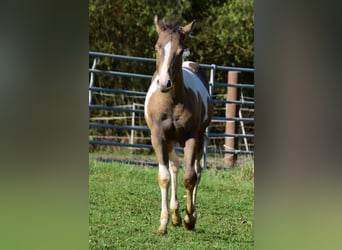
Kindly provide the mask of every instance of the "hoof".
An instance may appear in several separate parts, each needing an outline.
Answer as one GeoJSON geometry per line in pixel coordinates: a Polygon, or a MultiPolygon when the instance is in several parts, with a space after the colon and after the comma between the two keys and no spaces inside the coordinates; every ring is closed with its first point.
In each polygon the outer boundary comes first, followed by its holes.
{"type": "Polygon", "coordinates": [[[160,226],[158,229],[158,234],[163,235],[165,235],[167,232],[167,227],[165,226],[160,226]]]}
{"type": "Polygon", "coordinates": [[[184,221],[184,225],[187,230],[189,231],[193,231],[195,227],[196,220],[193,216],[189,216],[188,214],[186,215],[185,216],[184,221]]]}
{"type": "Polygon", "coordinates": [[[172,215],[172,225],[175,226],[181,226],[182,224],[181,218],[178,212],[177,212],[173,214],[172,215]]]}

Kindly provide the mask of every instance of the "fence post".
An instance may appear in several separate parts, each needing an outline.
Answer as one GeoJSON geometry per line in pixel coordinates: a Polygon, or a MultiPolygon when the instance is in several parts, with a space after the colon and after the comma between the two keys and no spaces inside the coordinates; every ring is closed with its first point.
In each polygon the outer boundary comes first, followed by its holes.
{"type": "MultiPolygon", "coordinates": [[[[94,81],[94,72],[91,72],[90,77],[89,88],[93,87],[94,81]]],[[[98,59],[98,57],[95,57],[93,61],[93,64],[91,69],[95,69],[98,59]]],[[[90,89],[89,91],[89,105],[91,105],[92,97],[92,93],[90,89]]]]}
{"type": "MultiPolygon", "coordinates": [[[[236,104],[232,103],[227,103],[226,106],[226,118],[234,118],[236,115],[236,104]]],[[[228,85],[227,90],[227,101],[236,101],[237,99],[237,88],[235,87],[229,87],[228,85]]],[[[224,145],[226,150],[234,150],[235,148],[235,138],[233,137],[225,137],[225,145],[224,145]]],[[[228,83],[231,84],[237,84],[238,82],[238,71],[228,71],[228,83]]],[[[235,121],[226,121],[226,125],[225,132],[227,134],[235,134],[235,121]]],[[[233,166],[234,164],[234,154],[232,153],[228,153],[224,155],[225,163],[229,166],[233,166]]]]}
{"type": "MultiPolygon", "coordinates": [[[[136,104],[134,101],[132,105],[133,113],[132,111],[131,126],[134,127],[135,125],[135,116],[136,104]]],[[[134,130],[132,129],[131,128],[130,144],[134,144],[134,130]]],[[[131,151],[131,155],[133,152],[134,148],[132,147],[130,149],[131,151]]]]}
{"type": "MultiPolygon", "coordinates": [[[[207,167],[207,160],[208,150],[209,136],[210,124],[209,124],[206,129],[205,132],[204,149],[203,148],[204,152],[202,159],[202,166],[205,170],[207,167]]],[[[214,84],[216,69],[216,65],[212,63],[210,71],[209,88],[209,94],[212,101],[212,99],[214,84]]]]}

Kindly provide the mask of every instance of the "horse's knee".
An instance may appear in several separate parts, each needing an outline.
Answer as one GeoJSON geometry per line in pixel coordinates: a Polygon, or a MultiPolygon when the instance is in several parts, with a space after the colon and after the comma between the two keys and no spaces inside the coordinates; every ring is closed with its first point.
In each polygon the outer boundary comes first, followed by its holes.
{"type": "Polygon", "coordinates": [[[160,178],[162,177],[158,176],[158,182],[161,187],[167,187],[169,183],[169,179],[165,178],[160,178]]]}
{"type": "Polygon", "coordinates": [[[170,174],[167,166],[162,164],[159,164],[159,165],[158,182],[161,187],[167,187],[170,181],[170,174]]]}
{"type": "Polygon", "coordinates": [[[179,170],[179,163],[175,161],[171,161],[169,162],[170,170],[171,171],[175,174],[178,174],[179,170]]]}
{"type": "Polygon", "coordinates": [[[196,172],[192,169],[188,170],[187,170],[184,177],[184,184],[185,188],[191,190],[189,189],[193,189],[195,185],[197,180],[197,176],[196,172]]]}

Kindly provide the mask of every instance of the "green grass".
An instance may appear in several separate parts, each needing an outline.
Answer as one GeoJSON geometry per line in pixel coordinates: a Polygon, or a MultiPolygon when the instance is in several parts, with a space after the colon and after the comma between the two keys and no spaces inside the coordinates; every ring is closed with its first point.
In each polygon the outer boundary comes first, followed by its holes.
{"type": "MultiPolygon", "coordinates": [[[[253,163],[227,170],[218,170],[212,169],[203,171],[197,199],[197,209],[198,217],[195,232],[187,232],[183,227],[173,227],[170,222],[167,235],[158,235],[157,230],[159,225],[160,207],[160,192],[157,180],[157,168],[145,167],[113,163],[106,163],[89,159],[89,200],[90,204],[89,229],[89,249],[253,249],[254,192],[253,163]]],[[[184,170],[180,169],[178,195],[180,201],[181,215],[184,218],[185,200],[185,190],[182,182],[184,170]]]]}

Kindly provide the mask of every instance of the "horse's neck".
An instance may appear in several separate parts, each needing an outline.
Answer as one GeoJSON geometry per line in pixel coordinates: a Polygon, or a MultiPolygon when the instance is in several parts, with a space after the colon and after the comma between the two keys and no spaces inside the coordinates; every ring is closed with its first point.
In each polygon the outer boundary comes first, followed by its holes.
{"type": "Polygon", "coordinates": [[[172,99],[176,100],[181,99],[185,92],[184,81],[182,72],[182,68],[180,72],[180,73],[175,76],[174,81],[174,88],[172,89],[170,94],[171,94],[172,99]]]}

